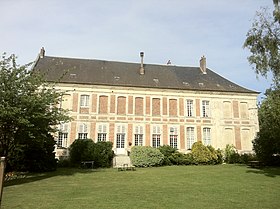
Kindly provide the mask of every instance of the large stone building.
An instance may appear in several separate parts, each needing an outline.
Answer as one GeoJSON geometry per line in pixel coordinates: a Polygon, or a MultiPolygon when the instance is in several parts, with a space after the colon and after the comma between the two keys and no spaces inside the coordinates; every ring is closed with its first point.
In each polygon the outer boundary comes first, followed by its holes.
{"type": "Polygon", "coordinates": [[[166,144],[176,148],[182,152],[187,152],[195,141],[201,141],[206,145],[211,145],[216,148],[224,148],[228,144],[233,144],[241,152],[252,151],[252,142],[258,130],[257,103],[257,92],[244,88],[222,77],[206,67],[206,58],[202,57],[200,61],[200,67],[186,67],[176,66],[169,64],[165,65],[143,64],[144,53],[140,53],[141,61],[137,63],[132,63],[87,59],[66,58],[45,56],[45,52],[43,48],[33,68],[42,72],[47,80],[51,82],[56,82],[56,90],[66,92],[60,104],[62,108],[68,109],[73,120],[66,124],[61,124],[60,131],[57,137],[57,154],[61,155],[60,151],[70,146],[73,141],[78,138],[89,138],[95,141],[112,141],[115,154],[125,154],[133,146],[150,146],[157,147],[166,144]]]}

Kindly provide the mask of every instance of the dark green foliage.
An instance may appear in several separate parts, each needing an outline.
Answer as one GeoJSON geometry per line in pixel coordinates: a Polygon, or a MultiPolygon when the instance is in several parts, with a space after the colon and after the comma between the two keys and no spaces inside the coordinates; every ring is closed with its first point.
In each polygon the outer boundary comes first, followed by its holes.
{"type": "Polygon", "coordinates": [[[239,161],[239,155],[234,145],[227,144],[225,149],[224,152],[224,162],[226,163],[230,163],[230,164],[234,163],[238,163],[239,161]]]}
{"type": "Polygon", "coordinates": [[[132,164],[137,167],[147,167],[158,166],[162,165],[164,159],[164,155],[161,153],[159,149],[147,146],[135,146],[131,148],[131,152],[130,156],[132,164]]]}
{"type": "Polygon", "coordinates": [[[168,145],[165,145],[158,148],[164,156],[163,164],[161,165],[188,165],[209,164],[221,164],[223,161],[222,153],[221,150],[216,150],[211,146],[205,146],[200,142],[198,142],[193,145],[193,149],[191,153],[184,154],[180,152],[176,149],[168,145]]]}
{"type": "MultiPolygon", "coordinates": [[[[164,145],[162,146],[161,146],[158,148],[160,151],[164,156],[163,162],[162,165],[171,165],[174,163],[170,161],[170,157],[175,153],[178,152],[177,149],[174,148],[168,145],[164,145]]],[[[174,156],[171,158],[174,159],[174,156]]]]}
{"type": "Polygon", "coordinates": [[[253,148],[259,160],[269,165],[279,165],[280,151],[280,88],[276,88],[273,90],[269,89],[266,93],[266,97],[263,101],[260,108],[258,113],[259,117],[260,131],[256,137],[253,142],[253,148]]]}
{"type": "Polygon", "coordinates": [[[240,154],[239,154],[234,146],[235,145],[230,145],[228,144],[225,149],[224,152],[224,161],[225,163],[234,164],[248,164],[249,161],[258,160],[255,154],[248,153],[240,154]]]}
{"type": "Polygon", "coordinates": [[[96,167],[111,167],[112,165],[112,160],[114,156],[114,152],[112,150],[113,145],[112,142],[98,142],[94,144],[94,154],[95,152],[94,159],[94,163],[96,167]]]}
{"type": "Polygon", "coordinates": [[[90,148],[93,144],[94,142],[90,139],[76,139],[71,145],[69,150],[70,152],[70,162],[74,165],[80,165],[81,161],[90,161],[94,160],[93,154],[90,154],[90,148]]]}
{"type": "Polygon", "coordinates": [[[191,165],[196,164],[192,153],[188,153],[184,155],[184,164],[187,165],[191,165]]]}
{"type": "Polygon", "coordinates": [[[174,165],[184,165],[186,164],[185,159],[185,154],[181,153],[177,151],[176,152],[171,154],[169,157],[169,159],[173,166],[174,165]]]}
{"type": "Polygon", "coordinates": [[[239,159],[239,163],[244,164],[248,164],[249,161],[254,161],[258,160],[255,154],[247,153],[243,153],[245,154],[240,155],[239,159]]]}
{"type": "Polygon", "coordinates": [[[52,133],[56,132],[56,126],[61,122],[69,120],[69,116],[66,116],[66,112],[58,108],[58,104],[62,93],[58,93],[50,85],[45,82],[39,74],[31,70],[29,65],[20,66],[16,64],[16,56],[12,55],[6,58],[4,53],[0,60],[0,155],[6,157],[7,161],[7,171],[47,171],[55,169],[56,163],[54,152],[54,139],[52,133]]]}
{"type": "Polygon", "coordinates": [[[22,171],[40,172],[43,171],[51,171],[56,169],[57,163],[53,149],[55,142],[52,136],[49,133],[46,137],[42,137],[38,136],[35,138],[29,138],[23,139],[23,135],[20,141],[15,148],[10,154],[8,167],[9,166],[8,170],[12,170],[22,171]]]}
{"type": "Polygon", "coordinates": [[[158,148],[164,156],[163,166],[164,165],[188,165],[209,164],[221,164],[223,161],[222,153],[221,150],[216,150],[211,146],[205,146],[200,142],[196,142],[193,146],[192,152],[185,154],[182,153],[168,145],[165,145],[158,148]]]}
{"type": "Polygon", "coordinates": [[[112,150],[112,143],[110,142],[100,142],[94,143],[94,141],[90,139],[77,139],[71,144],[70,149],[70,160],[71,164],[75,166],[79,166],[82,160],[83,161],[94,161],[94,167],[108,167],[112,166],[112,160],[114,156],[114,154],[112,150]]]}
{"type": "Polygon", "coordinates": [[[65,159],[60,159],[57,164],[57,167],[62,168],[68,168],[72,167],[72,164],[69,158],[63,158],[65,159]]]}

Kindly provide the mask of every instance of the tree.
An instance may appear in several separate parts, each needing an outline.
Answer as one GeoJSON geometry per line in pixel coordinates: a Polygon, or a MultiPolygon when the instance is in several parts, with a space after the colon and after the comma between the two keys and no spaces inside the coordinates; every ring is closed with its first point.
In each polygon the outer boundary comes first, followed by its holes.
{"type": "Polygon", "coordinates": [[[34,171],[49,170],[55,168],[54,147],[55,141],[52,133],[57,132],[56,127],[60,122],[69,120],[66,111],[60,109],[58,105],[61,99],[62,93],[58,92],[43,80],[42,76],[37,72],[30,70],[30,64],[20,66],[16,62],[16,57],[14,54],[7,57],[4,53],[0,60],[0,152],[1,156],[5,156],[7,160],[7,168],[11,170],[25,170],[34,171]]]}
{"type": "Polygon", "coordinates": [[[273,81],[275,85],[279,85],[280,79],[280,21],[279,0],[274,0],[275,9],[272,15],[268,13],[267,9],[263,9],[259,12],[256,13],[256,17],[252,25],[252,28],[248,31],[246,39],[243,46],[244,48],[248,48],[251,54],[248,58],[249,63],[253,66],[257,75],[259,74],[262,76],[267,77],[268,73],[271,73],[273,77],[273,81]]]}
{"type": "Polygon", "coordinates": [[[267,164],[280,164],[280,106],[280,88],[272,90],[267,90],[266,95],[267,96],[262,103],[261,108],[260,106],[259,113],[260,131],[257,136],[253,143],[254,150],[259,159],[263,161],[267,164]]]}
{"type": "Polygon", "coordinates": [[[275,8],[272,15],[267,12],[267,9],[263,9],[261,12],[257,12],[256,18],[253,23],[252,27],[247,34],[247,37],[244,44],[244,48],[248,48],[252,54],[248,58],[248,60],[255,70],[256,74],[266,77],[270,72],[273,79],[273,85],[266,92],[266,96],[259,109],[259,118],[260,130],[253,142],[253,148],[258,158],[268,164],[272,164],[275,163],[274,159],[279,157],[280,151],[280,139],[279,135],[280,125],[280,84],[280,17],[279,0],[273,0],[275,8]]]}

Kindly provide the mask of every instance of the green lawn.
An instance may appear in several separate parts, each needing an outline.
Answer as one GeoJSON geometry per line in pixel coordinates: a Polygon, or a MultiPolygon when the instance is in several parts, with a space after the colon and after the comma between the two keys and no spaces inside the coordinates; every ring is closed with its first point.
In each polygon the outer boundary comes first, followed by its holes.
{"type": "Polygon", "coordinates": [[[172,208],[176,209],[181,208],[199,209],[210,208],[216,209],[220,208],[224,209],[228,208],[241,209],[275,209],[280,208],[280,168],[268,168],[261,170],[248,168],[240,165],[219,165],[215,166],[178,166],[138,169],[135,171],[117,171],[113,169],[84,170],[80,169],[60,169],[54,172],[31,176],[6,183],[3,193],[2,204],[2,209],[19,208],[30,208],[35,209],[44,208],[48,209],[55,208],[77,209],[78,208],[95,208],[97,209],[108,208],[116,209],[121,208],[154,208],[172,208]]]}

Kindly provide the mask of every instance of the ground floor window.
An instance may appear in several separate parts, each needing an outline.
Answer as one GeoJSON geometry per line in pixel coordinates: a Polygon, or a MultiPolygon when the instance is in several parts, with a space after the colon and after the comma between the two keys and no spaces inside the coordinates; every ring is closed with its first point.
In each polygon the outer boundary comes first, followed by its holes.
{"type": "Polygon", "coordinates": [[[186,135],[187,139],[186,148],[190,150],[192,147],[192,146],[195,142],[195,136],[194,127],[187,127],[186,135]]]}
{"type": "Polygon", "coordinates": [[[83,123],[79,125],[78,139],[87,139],[88,137],[88,129],[87,124],[83,123]]]}
{"type": "Polygon", "coordinates": [[[178,135],[170,135],[170,146],[177,149],[178,147],[178,135]]]}
{"type": "Polygon", "coordinates": [[[117,136],[116,144],[116,148],[124,148],[125,146],[125,134],[121,133],[118,133],[117,136]]]}
{"type": "Polygon", "coordinates": [[[67,147],[67,145],[68,133],[65,133],[59,132],[57,144],[58,147],[67,147]]]}
{"type": "Polygon", "coordinates": [[[107,134],[105,133],[98,133],[97,140],[99,142],[104,141],[102,142],[106,141],[106,138],[107,134]]]}
{"type": "Polygon", "coordinates": [[[153,134],[152,137],[152,145],[155,149],[156,148],[160,147],[160,141],[161,135],[159,134],[153,134]]]}
{"type": "Polygon", "coordinates": [[[108,131],[106,130],[108,130],[107,126],[109,125],[107,124],[98,124],[97,129],[97,140],[98,142],[103,141],[107,141],[107,137],[108,133],[107,135],[108,131]]]}
{"type": "Polygon", "coordinates": [[[87,135],[89,134],[85,133],[78,133],[78,139],[87,139],[87,135]]]}
{"type": "Polygon", "coordinates": [[[135,140],[134,138],[135,144],[135,146],[143,146],[143,134],[135,134],[135,140]]]}
{"type": "Polygon", "coordinates": [[[210,145],[211,145],[211,129],[209,128],[203,128],[203,141],[204,145],[207,145],[205,146],[210,145]]]}

